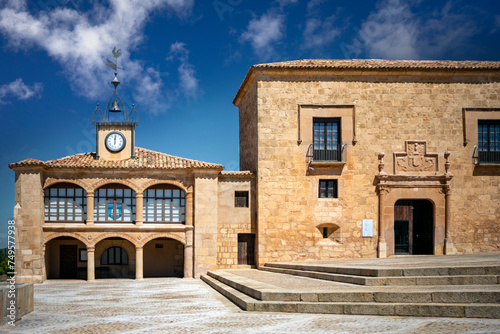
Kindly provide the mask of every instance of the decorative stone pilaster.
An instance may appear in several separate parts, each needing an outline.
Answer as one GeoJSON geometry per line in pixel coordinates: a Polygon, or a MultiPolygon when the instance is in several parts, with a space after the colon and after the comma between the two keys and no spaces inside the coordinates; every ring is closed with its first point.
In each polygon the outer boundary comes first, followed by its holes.
{"type": "Polygon", "coordinates": [[[88,246],[87,249],[87,281],[91,281],[95,280],[95,248],[92,246],[88,246]]]}
{"type": "Polygon", "coordinates": [[[384,215],[385,199],[388,189],[384,188],[379,188],[379,228],[378,235],[379,233],[378,244],[378,258],[387,258],[387,246],[385,236],[385,232],[386,228],[385,224],[384,215]]]}
{"type": "Polygon", "coordinates": [[[188,229],[190,230],[186,230],[186,241],[184,249],[184,278],[190,278],[194,277],[193,268],[193,229],[188,229]]]}
{"type": "Polygon", "coordinates": [[[87,217],[86,221],[86,225],[93,225],[94,223],[94,193],[93,191],[89,191],[88,193],[87,191],[87,208],[86,217],[87,217]]]}
{"type": "Polygon", "coordinates": [[[138,280],[143,279],[143,247],[137,247],[136,245],[136,279],[138,280]]]}
{"type": "Polygon", "coordinates": [[[143,192],[136,192],[136,220],[135,224],[138,225],[142,225],[143,223],[143,192]]]}
{"type": "Polygon", "coordinates": [[[185,215],[185,225],[188,226],[193,226],[193,194],[192,187],[190,187],[190,189],[186,192],[186,196],[185,198],[186,202],[185,206],[186,210],[185,215]]]}
{"type": "Polygon", "coordinates": [[[445,190],[445,247],[444,251],[445,255],[449,255],[456,254],[456,250],[454,247],[451,235],[452,226],[451,211],[451,191],[450,187],[447,187],[443,190],[445,190]]]}

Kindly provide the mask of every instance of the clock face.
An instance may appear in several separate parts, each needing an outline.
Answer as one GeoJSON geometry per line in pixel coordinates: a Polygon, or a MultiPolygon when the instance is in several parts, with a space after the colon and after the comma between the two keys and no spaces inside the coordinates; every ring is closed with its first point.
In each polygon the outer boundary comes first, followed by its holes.
{"type": "Polygon", "coordinates": [[[122,150],[125,146],[125,138],[123,134],[115,131],[108,134],[105,139],[105,144],[107,149],[112,152],[118,152],[122,150]]]}

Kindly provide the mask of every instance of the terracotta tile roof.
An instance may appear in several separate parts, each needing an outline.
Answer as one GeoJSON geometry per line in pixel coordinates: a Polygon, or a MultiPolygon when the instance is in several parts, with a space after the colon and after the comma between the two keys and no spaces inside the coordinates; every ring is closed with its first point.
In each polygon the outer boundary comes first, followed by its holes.
{"type": "Polygon", "coordinates": [[[224,168],[219,164],[215,164],[194,160],[182,158],[142,148],[135,147],[135,159],[128,159],[115,161],[109,160],[95,160],[96,153],[92,152],[77,154],[53,160],[45,161],[33,159],[28,159],[15,163],[9,165],[10,168],[30,166],[36,166],[54,168],[116,168],[120,169],[125,168],[140,168],[163,169],[181,169],[204,168],[215,168],[213,169],[224,168]]]}
{"type": "Polygon", "coordinates": [[[357,71],[362,71],[366,72],[371,71],[384,71],[388,72],[395,71],[422,72],[435,72],[439,71],[444,72],[463,71],[472,72],[487,71],[489,75],[492,71],[500,73],[500,61],[451,61],[411,60],[392,60],[364,59],[355,60],[317,59],[306,59],[302,60],[298,60],[269,63],[253,65],[249,70],[244,79],[232,103],[238,106],[239,100],[250,81],[253,81],[252,76],[256,71],[271,70],[284,70],[283,74],[287,70],[315,70],[322,71],[326,70],[357,71]]]}
{"type": "Polygon", "coordinates": [[[220,176],[225,177],[251,177],[256,176],[250,171],[222,171],[220,174],[220,176]]]}
{"type": "Polygon", "coordinates": [[[359,60],[346,60],[324,59],[307,59],[301,60],[288,61],[254,65],[252,68],[320,68],[343,69],[408,69],[431,70],[458,70],[463,69],[468,70],[487,69],[500,70],[500,61],[430,61],[424,60],[420,61],[414,60],[379,60],[375,59],[359,60]]]}

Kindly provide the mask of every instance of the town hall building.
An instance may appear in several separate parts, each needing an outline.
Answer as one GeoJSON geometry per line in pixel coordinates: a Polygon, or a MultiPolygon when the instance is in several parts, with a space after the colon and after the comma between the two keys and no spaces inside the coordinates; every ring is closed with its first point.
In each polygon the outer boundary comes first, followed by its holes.
{"type": "Polygon", "coordinates": [[[353,258],[500,252],[500,62],[454,61],[300,60],[251,66],[233,102],[239,108],[240,130],[240,171],[225,171],[222,165],[181,158],[135,146],[135,128],[138,123],[138,115],[133,105],[127,112],[116,90],[118,79],[113,80],[115,91],[103,112],[97,107],[91,119],[97,130],[95,151],[47,161],[28,159],[9,165],[15,171],[16,269],[20,282],[41,282],[53,278],[75,278],[88,279],[119,277],[198,277],[212,269],[259,267],[268,262],[322,260],[353,258]]]}

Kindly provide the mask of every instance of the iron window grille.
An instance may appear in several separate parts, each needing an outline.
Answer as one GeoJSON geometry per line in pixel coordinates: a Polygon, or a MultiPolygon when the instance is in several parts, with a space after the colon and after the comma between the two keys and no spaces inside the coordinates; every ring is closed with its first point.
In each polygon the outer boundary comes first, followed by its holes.
{"type": "Polygon", "coordinates": [[[340,118],[313,118],[313,161],[342,161],[342,145],[340,135],[340,118]]]}
{"type": "Polygon", "coordinates": [[[116,246],[114,246],[109,248],[104,251],[101,257],[101,265],[127,265],[129,264],[127,252],[123,248],[116,246]]]}
{"type": "Polygon", "coordinates": [[[336,180],[320,180],[319,183],[319,198],[338,198],[338,180],[334,179],[336,180]]]}
{"type": "Polygon", "coordinates": [[[247,191],[235,191],[235,207],[243,207],[248,208],[249,206],[249,192],[247,191]]]}
{"type": "Polygon", "coordinates": [[[500,163],[500,121],[478,121],[478,159],[479,163],[500,163]]]}
{"type": "Polygon", "coordinates": [[[144,191],[143,206],[143,214],[144,222],[151,223],[185,223],[185,192],[182,190],[173,186],[163,185],[150,188],[144,191]]]}
{"type": "Polygon", "coordinates": [[[94,217],[97,222],[119,222],[130,223],[136,220],[136,205],[135,192],[129,188],[119,185],[110,185],[108,186],[102,187],[97,190],[94,200],[94,217]]]}
{"type": "Polygon", "coordinates": [[[65,222],[82,222],[86,221],[86,193],[84,189],[76,185],[68,183],[61,183],[45,189],[44,196],[44,211],[45,221],[50,222],[54,221],[65,222]]]}

